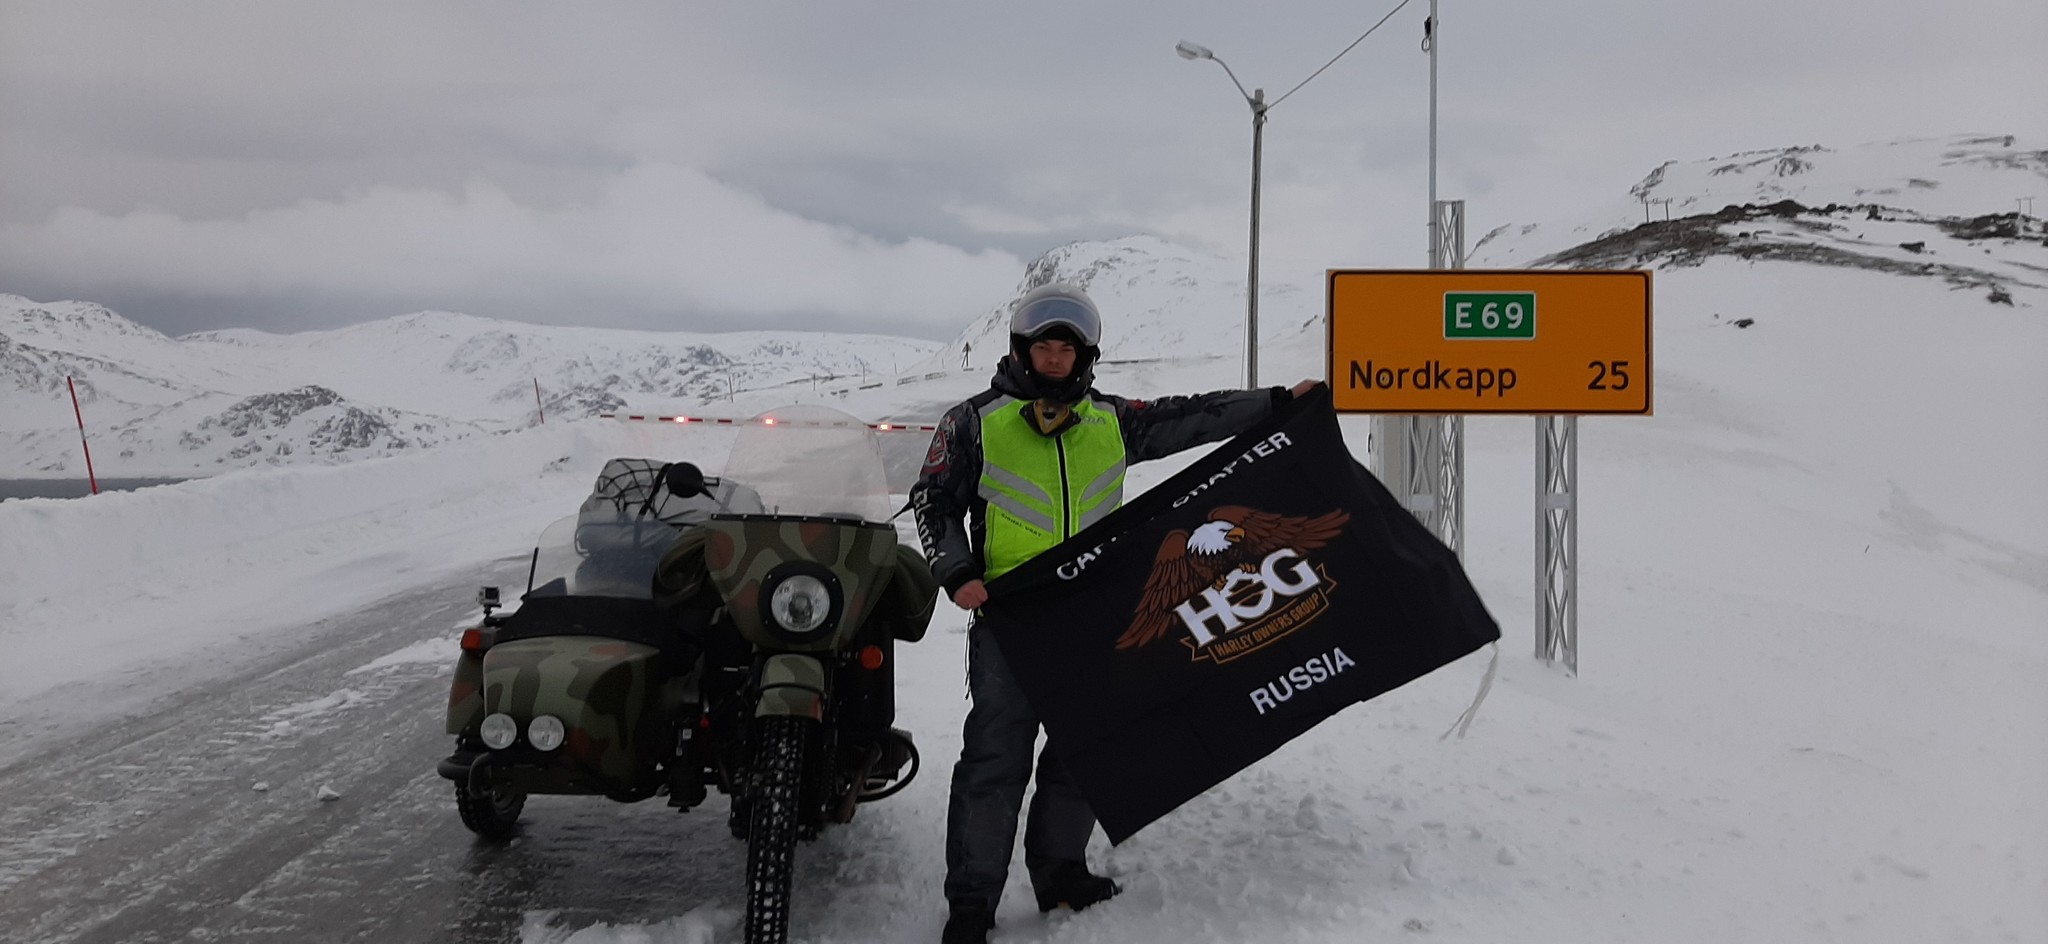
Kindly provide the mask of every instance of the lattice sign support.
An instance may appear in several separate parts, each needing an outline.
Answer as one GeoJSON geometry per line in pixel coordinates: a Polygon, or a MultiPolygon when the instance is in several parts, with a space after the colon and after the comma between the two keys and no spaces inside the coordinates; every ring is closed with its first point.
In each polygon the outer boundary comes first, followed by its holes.
{"type": "Polygon", "coordinates": [[[1463,269],[1465,265],[1464,237],[1465,233],[1465,201],[1460,200],[1436,201],[1434,205],[1436,222],[1430,265],[1437,269],[1463,269]]]}
{"type": "Polygon", "coordinates": [[[1552,664],[1561,656],[1568,674],[1577,675],[1577,416],[1545,416],[1536,418],[1535,557],[1535,595],[1536,659],[1552,664]]]}
{"type": "MultiPolygon", "coordinates": [[[[1462,415],[1383,414],[1375,418],[1369,455],[1376,475],[1393,490],[1404,506],[1462,559],[1464,550],[1464,427],[1462,415]]],[[[1465,201],[1435,201],[1429,262],[1432,269],[1464,269],[1464,245],[1465,201]]]]}

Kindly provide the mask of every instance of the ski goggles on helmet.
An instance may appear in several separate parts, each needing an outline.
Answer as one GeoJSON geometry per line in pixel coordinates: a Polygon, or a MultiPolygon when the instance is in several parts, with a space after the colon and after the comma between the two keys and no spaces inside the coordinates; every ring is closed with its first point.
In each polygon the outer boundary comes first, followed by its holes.
{"type": "Polygon", "coordinates": [[[1021,307],[1012,314],[1010,321],[1011,334],[1032,339],[1054,326],[1066,326],[1078,335],[1084,345],[1094,347],[1100,343],[1100,318],[1092,308],[1075,299],[1059,296],[1047,296],[1033,301],[1021,307]]]}

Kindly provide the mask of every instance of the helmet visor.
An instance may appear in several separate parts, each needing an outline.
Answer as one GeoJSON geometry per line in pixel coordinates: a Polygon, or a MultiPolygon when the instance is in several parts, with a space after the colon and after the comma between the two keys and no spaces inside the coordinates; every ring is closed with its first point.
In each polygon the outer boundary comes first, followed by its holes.
{"type": "Polygon", "coordinates": [[[1069,327],[1090,347],[1098,345],[1100,340],[1100,321],[1095,311],[1073,299],[1054,296],[1035,300],[1016,311],[1011,317],[1010,328],[1012,334],[1032,338],[1052,327],[1062,325],[1069,327]]]}

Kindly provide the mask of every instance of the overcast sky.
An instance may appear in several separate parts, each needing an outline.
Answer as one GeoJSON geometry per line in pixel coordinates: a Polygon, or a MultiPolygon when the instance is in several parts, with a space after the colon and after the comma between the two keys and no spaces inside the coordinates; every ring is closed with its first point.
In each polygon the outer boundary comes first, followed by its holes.
{"type": "MultiPolygon", "coordinates": [[[[1151,233],[1241,261],[1246,251],[1251,113],[1220,67],[1174,56],[1182,38],[1211,47],[1245,84],[1276,97],[1322,65],[1401,1],[1207,0],[544,3],[0,0],[0,293],[97,301],[170,333],[235,325],[290,332],[436,308],[535,322],[698,330],[799,326],[944,338],[1011,292],[1030,258],[1065,241],[1151,233]]],[[[1958,133],[2048,134],[2048,4],[2040,0],[1441,0],[1439,196],[1467,199],[1471,238],[1498,224],[1572,217],[1576,205],[1616,199],[1658,163],[1798,144],[1838,145],[1958,133]]],[[[1429,0],[1412,0],[1378,32],[1272,112],[1265,134],[1262,278],[1312,286],[1329,266],[1421,266],[1426,260],[1429,59],[1419,48],[1429,0]]]]}

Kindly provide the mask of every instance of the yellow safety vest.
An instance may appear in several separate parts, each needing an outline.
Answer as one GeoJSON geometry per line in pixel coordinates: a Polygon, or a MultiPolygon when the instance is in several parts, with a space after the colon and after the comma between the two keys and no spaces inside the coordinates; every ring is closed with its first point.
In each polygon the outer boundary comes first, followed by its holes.
{"type": "Polygon", "coordinates": [[[1078,422],[1054,437],[1035,432],[1024,414],[1030,403],[1003,395],[980,410],[982,458],[978,495],[986,504],[983,557],[985,579],[992,579],[1053,547],[1121,505],[1126,466],[1126,451],[1116,411],[1111,404],[1088,397],[1072,406],[1078,422]]]}

